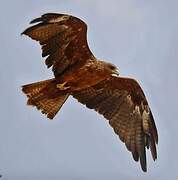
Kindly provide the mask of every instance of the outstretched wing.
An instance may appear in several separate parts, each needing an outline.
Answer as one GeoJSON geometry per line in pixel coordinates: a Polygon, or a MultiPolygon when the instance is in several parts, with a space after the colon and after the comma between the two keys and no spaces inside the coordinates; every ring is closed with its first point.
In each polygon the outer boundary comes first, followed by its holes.
{"type": "Polygon", "coordinates": [[[39,42],[42,47],[42,57],[47,56],[45,62],[48,68],[52,66],[55,76],[57,76],[64,72],[68,68],[75,64],[82,64],[89,59],[95,59],[91,52],[88,46],[87,41],[87,25],[81,20],[75,17],[69,15],[52,13],[42,15],[41,17],[35,19],[30,22],[31,24],[38,23],[38,24],[32,26],[26,29],[22,34],[24,34],[39,42]]]}
{"type": "Polygon", "coordinates": [[[146,152],[145,147],[150,148],[153,159],[154,160],[157,158],[156,145],[158,142],[158,138],[157,131],[152,114],[144,94],[141,88],[137,82],[133,79],[114,77],[112,77],[94,86],[80,92],[73,94],[74,98],[79,99],[77,100],[91,109],[95,109],[98,113],[102,114],[105,118],[109,120],[109,123],[113,128],[115,132],[125,144],[127,148],[132,154],[135,161],[139,160],[143,171],[147,171],[146,158],[146,152]]]}

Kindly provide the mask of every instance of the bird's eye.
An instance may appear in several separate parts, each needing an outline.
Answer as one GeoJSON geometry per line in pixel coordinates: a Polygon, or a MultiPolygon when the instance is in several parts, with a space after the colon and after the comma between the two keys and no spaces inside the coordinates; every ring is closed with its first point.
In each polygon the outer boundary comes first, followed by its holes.
{"type": "Polygon", "coordinates": [[[116,68],[114,66],[110,66],[110,69],[113,70],[116,68]]]}

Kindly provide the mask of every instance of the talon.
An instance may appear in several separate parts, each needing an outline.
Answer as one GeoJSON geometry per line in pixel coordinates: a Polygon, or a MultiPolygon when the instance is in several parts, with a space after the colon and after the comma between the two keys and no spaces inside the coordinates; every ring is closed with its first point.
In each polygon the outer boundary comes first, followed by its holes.
{"type": "Polygon", "coordinates": [[[67,86],[66,87],[64,86],[68,83],[66,82],[65,82],[61,84],[57,84],[56,87],[61,90],[65,90],[71,87],[67,86]]]}

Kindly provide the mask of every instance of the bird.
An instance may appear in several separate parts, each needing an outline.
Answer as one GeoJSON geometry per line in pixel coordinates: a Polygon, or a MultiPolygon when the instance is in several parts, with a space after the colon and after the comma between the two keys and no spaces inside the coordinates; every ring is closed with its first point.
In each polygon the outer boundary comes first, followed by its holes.
{"type": "Polygon", "coordinates": [[[46,57],[45,62],[48,68],[52,68],[54,78],[33,83],[22,86],[22,91],[28,96],[27,105],[34,106],[50,119],[53,119],[66,101],[71,96],[90,109],[94,110],[103,116],[108,122],[123,143],[125,143],[127,149],[132,155],[134,160],[140,162],[141,168],[144,172],[147,172],[147,164],[146,151],[150,150],[154,162],[157,158],[157,153],[158,135],[157,130],[152,113],[147,100],[141,87],[134,78],[120,77],[118,68],[113,64],[96,58],[89,48],[87,41],[87,24],[79,18],[68,14],[46,13],[30,22],[31,26],[21,33],[27,36],[34,40],[38,41],[41,46],[42,52],[42,57],[46,57]]]}

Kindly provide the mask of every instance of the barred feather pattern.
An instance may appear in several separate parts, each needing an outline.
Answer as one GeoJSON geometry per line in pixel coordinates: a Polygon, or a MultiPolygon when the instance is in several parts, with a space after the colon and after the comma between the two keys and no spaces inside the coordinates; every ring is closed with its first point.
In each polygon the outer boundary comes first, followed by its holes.
{"type": "Polygon", "coordinates": [[[133,79],[114,77],[112,77],[94,86],[79,92],[73,94],[73,97],[83,104],[85,104],[88,108],[93,109],[104,116],[108,120],[114,131],[125,144],[127,148],[132,154],[135,161],[140,161],[141,167],[143,171],[147,171],[146,152],[146,147],[151,150],[153,160],[157,159],[156,145],[158,142],[158,138],[157,131],[152,114],[142,90],[138,83],[133,79]]]}
{"type": "Polygon", "coordinates": [[[49,118],[49,119],[53,119],[64,103],[67,99],[69,95],[70,94],[60,94],[57,89],[56,87],[56,83],[54,79],[49,79],[51,80],[47,80],[39,82],[26,85],[22,86],[22,90],[27,96],[28,97],[27,104],[28,105],[34,106],[49,118]]]}
{"type": "Polygon", "coordinates": [[[26,35],[40,43],[42,50],[42,57],[46,57],[45,62],[48,68],[52,67],[55,77],[57,77],[70,67],[75,64],[82,64],[86,62],[90,59],[94,59],[94,57],[90,50],[88,46],[87,39],[87,25],[81,20],[76,17],[68,15],[62,14],[51,13],[47,13],[38,18],[35,19],[30,22],[31,24],[38,23],[33,25],[25,30],[22,34],[26,35]]]}

